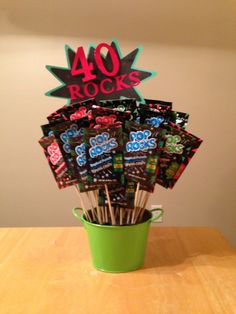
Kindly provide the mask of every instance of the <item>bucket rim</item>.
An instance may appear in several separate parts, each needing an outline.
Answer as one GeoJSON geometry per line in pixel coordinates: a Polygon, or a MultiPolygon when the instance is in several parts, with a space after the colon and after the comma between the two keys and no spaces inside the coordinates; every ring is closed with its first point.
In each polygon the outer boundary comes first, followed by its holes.
{"type": "Polygon", "coordinates": [[[151,221],[150,221],[153,215],[149,210],[145,209],[145,212],[148,212],[150,216],[150,218],[143,222],[138,223],[134,224],[126,225],[102,225],[95,223],[90,222],[85,219],[83,214],[81,217],[81,219],[83,222],[84,223],[98,227],[103,227],[111,229],[122,227],[124,227],[122,228],[123,230],[125,226],[126,227],[132,227],[148,223],[151,223],[151,221]]]}
{"type": "Polygon", "coordinates": [[[72,209],[72,212],[75,217],[81,221],[83,225],[87,225],[99,228],[116,229],[120,229],[120,227],[123,229],[129,228],[146,224],[151,224],[149,223],[153,222],[159,218],[163,215],[163,209],[161,208],[152,209],[152,210],[145,209],[145,213],[146,211],[148,213],[150,217],[145,221],[139,223],[126,225],[103,225],[87,221],[84,217],[84,214],[80,215],[77,213],[77,209],[82,211],[82,209],[77,207],[72,209]],[[157,216],[155,217],[153,214],[154,211],[158,211],[157,210],[162,212],[157,216]]]}

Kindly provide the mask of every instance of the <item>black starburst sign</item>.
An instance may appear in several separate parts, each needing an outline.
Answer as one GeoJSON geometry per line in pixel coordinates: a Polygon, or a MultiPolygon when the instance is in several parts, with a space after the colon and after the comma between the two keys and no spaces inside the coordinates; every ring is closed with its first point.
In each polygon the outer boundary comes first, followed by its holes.
{"type": "Polygon", "coordinates": [[[110,45],[106,43],[100,43],[96,48],[92,45],[89,46],[87,57],[84,52],[83,47],[79,47],[75,53],[69,46],[65,45],[65,50],[67,59],[68,67],[66,68],[55,66],[45,66],[62,84],[54,89],[47,92],[45,95],[67,99],[67,104],[86,100],[92,98],[99,100],[127,98],[134,98],[141,101],[143,99],[137,89],[138,85],[145,80],[155,75],[153,71],[142,70],[135,67],[136,60],[142,48],[138,47],[127,55],[122,57],[117,40],[113,40],[110,45]],[[107,50],[107,55],[102,54],[102,50],[107,50]]]}

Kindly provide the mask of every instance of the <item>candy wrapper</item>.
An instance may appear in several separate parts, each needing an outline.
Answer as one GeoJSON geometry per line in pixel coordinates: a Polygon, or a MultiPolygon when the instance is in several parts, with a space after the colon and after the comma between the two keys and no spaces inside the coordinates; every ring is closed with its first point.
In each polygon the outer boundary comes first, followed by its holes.
{"type": "Polygon", "coordinates": [[[72,137],[68,139],[68,142],[70,150],[70,155],[72,158],[73,167],[75,172],[75,176],[78,177],[80,183],[83,184],[87,184],[88,182],[88,175],[86,157],[85,143],[83,141],[83,137],[84,136],[80,135],[78,136],[72,137]]]}
{"type": "Polygon", "coordinates": [[[79,182],[78,185],[78,187],[81,193],[83,192],[87,192],[97,190],[98,188],[99,187],[95,184],[87,183],[83,183],[79,182]]]}
{"type": "Polygon", "coordinates": [[[69,175],[68,174],[68,169],[66,165],[65,161],[62,155],[58,144],[55,138],[55,136],[52,136],[48,137],[44,137],[39,140],[39,144],[43,147],[44,153],[47,159],[52,172],[59,188],[60,189],[65,188],[72,185],[77,183],[77,179],[71,179],[69,175]]]}
{"type": "Polygon", "coordinates": [[[56,120],[54,121],[49,124],[41,125],[41,127],[43,134],[45,137],[49,137],[54,135],[53,129],[52,128],[58,124],[62,123],[60,122],[62,121],[56,120]]]}
{"type": "Polygon", "coordinates": [[[177,125],[183,129],[187,127],[188,120],[189,118],[189,114],[187,113],[169,110],[165,111],[164,110],[160,111],[159,109],[151,108],[147,108],[146,104],[139,107],[140,119],[140,123],[143,124],[148,124],[153,126],[156,127],[168,125],[169,121],[177,125]]]}
{"type": "Polygon", "coordinates": [[[54,122],[61,122],[66,121],[79,119],[85,117],[87,117],[90,121],[91,117],[91,110],[93,105],[96,105],[96,101],[93,99],[91,99],[86,101],[73,104],[66,106],[64,106],[51,114],[47,118],[50,124],[54,122]]]}
{"type": "Polygon", "coordinates": [[[114,109],[103,107],[97,106],[93,106],[92,112],[92,116],[94,123],[94,128],[98,128],[115,127],[121,127],[124,122],[125,121],[130,119],[131,113],[132,112],[128,111],[123,112],[116,109],[114,109]]]}
{"type": "Polygon", "coordinates": [[[125,196],[127,203],[127,207],[131,209],[134,208],[134,198],[137,184],[135,183],[137,182],[127,180],[126,182],[125,189],[125,196]]]}
{"type": "MultiPolygon", "coordinates": [[[[144,99],[145,103],[144,106],[148,106],[146,107],[156,109],[161,113],[168,111],[171,111],[172,109],[172,102],[169,102],[161,100],[144,99]]],[[[140,104],[141,107],[144,104],[140,104]]]]}
{"type": "Polygon", "coordinates": [[[74,165],[75,172],[75,176],[79,179],[79,182],[78,187],[79,185],[80,192],[86,192],[97,189],[97,185],[93,184],[88,181],[88,168],[86,156],[86,148],[85,144],[83,140],[83,135],[73,137],[69,139],[70,153],[70,154],[72,158],[72,162],[74,165]]]}
{"type": "Polygon", "coordinates": [[[127,122],[125,126],[126,130],[125,140],[124,159],[125,171],[124,171],[126,179],[134,181],[139,182],[144,186],[151,192],[153,191],[158,171],[158,163],[160,152],[163,142],[159,129],[150,126],[143,126],[134,122],[127,122]]]}
{"type": "MultiPolygon", "coordinates": [[[[127,201],[125,193],[125,186],[117,184],[115,185],[109,185],[108,188],[109,193],[110,197],[111,204],[116,205],[122,206],[123,207],[127,207],[127,201]]],[[[102,188],[103,187],[99,188],[99,206],[102,206],[107,204],[108,203],[106,194],[104,189],[102,188]]]]}
{"type": "Polygon", "coordinates": [[[52,127],[53,132],[58,142],[61,151],[68,168],[68,172],[72,179],[76,177],[76,168],[70,153],[70,148],[69,139],[79,136],[83,134],[83,129],[84,127],[88,127],[89,123],[87,118],[81,118],[83,119],[79,119],[71,121],[67,121],[56,125],[52,127]]]}
{"type": "Polygon", "coordinates": [[[169,122],[171,115],[172,104],[173,103],[160,100],[158,100],[144,99],[145,103],[145,104],[140,103],[138,106],[138,110],[139,114],[138,119],[137,117],[136,122],[143,124],[143,123],[158,127],[163,123],[169,122]]]}
{"type": "Polygon", "coordinates": [[[100,185],[110,183],[123,183],[123,145],[122,128],[110,128],[108,129],[85,129],[84,137],[84,141],[86,146],[86,154],[88,169],[88,181],[92,183],[100,185]]]}
{"type": "Polygon", "coordinates": [[[159,171],[156,182],[166,188],[173,188],[175,184],[197,150],[202,142],[203,141],[199,138],[182,129],[178,126],[170,122],[168,126],[166,126],[162,133],[165,137],[165,145],[161,154],[159,162],[159,171]]]}
{"type": "Polygon", "coordinates": [[[139,115],[138,109],[138,105],[135,99],[129,98],[131,99],[112,100],[108,100],[100,101],[99,104],[100,106],[108,108],[115,109],[120,112],[130,112],[129,120],[135,121],[139,115]]]}
{"type": "Polygon", "coordinates": [[[161,112],[157,109],[151,108],[147,108],[144,104],[142,107],[141,105],[139,109],[140,117],[140,124],[147,124],[156,127],[156,128],[167,123],[170,120],[171,116],[171,111],[163,111],[161,112]]]}
{"type": "Polygon", "coordinates": [[[171,111],[171,114],[170,121],[177,125],[183,129],[186,129],[188,123],[189,115],[188,113],[181,112],[175,111],[171,111]]]}

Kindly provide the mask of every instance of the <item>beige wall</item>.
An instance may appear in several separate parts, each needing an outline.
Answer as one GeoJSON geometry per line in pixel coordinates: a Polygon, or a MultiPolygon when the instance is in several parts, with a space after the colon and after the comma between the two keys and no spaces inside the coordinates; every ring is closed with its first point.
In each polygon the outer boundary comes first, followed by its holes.
{"type": "Polygon", "coordinates": [[[204,143],[173,191],[158,187],[149,204],[163,204],[165,210],[164,225],[199,226],[214,226],[220,229],[227,238],[236,245],[236,193],[235,188],[236,168],[235,163],[236,71],[235,12],[232,1],[219,0],[189,1],[145,1],[141,7],[134,1],[119,1],[121,7],[115,8],[117,2],[107,1],[89,1],[88,5],[72,0],[66,1],[45,2],[25,1],[2,2],[0,30],[1,34],[0,48],[1,102],[1,189],[0,226],[32,226],[77,225],[69,210],[79,203],[72,187],[60,192],[56,186],[40,147],[37,142],[41,136],[40,125],[46,123],[46,116],[55,109],[63,105],[63,100],[44,97],[44,92],[56,86],[57,82],[44,67],[45,63],[64,66],[66,62],[63,47],[65,42],[75,49],[78,45],[86,45],[90,42],[98,43],[103,40],[109,41],[116,35],[124,54],[139,45],[143,44],[144,48],[137,65],[158,72],[158,76],[142,84],[140,90],[145,97],[172,100],[176,109],[190,113],[189,130],[204,139],[204,143]],[[98,2],[102,7],[98,9],[98,2]],[[107,16],[110,11],[112,16],[107,16]],[[66,3],[68,10],[64,7],[66,3]]]}

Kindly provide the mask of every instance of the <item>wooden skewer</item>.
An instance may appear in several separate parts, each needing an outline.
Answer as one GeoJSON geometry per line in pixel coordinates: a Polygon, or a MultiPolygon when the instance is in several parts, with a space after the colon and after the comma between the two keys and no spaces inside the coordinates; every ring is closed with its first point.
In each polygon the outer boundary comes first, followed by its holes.
{"type": "Polygon", "coordinates": [[[123,223],[123,209],[121,206],[119,210],[120,218],[120,225],[124,224],[123,223]]]}
{"type": "Polygon", "coordinates": [[[137,201],[137,206],[140,207],[143,196],[143,190],[141,190],[140,189],[139,198],[137,201]]]}
{"type": "Polygon", "coordinates": [[[91,219],[89,215],[88,211],[87,211],[82,198],[81,194],[77,185],[74,185],[76,191],[80,201],[82,208],[84,214],[87,219],[87,220],[91,222],[91,219]]]}
{"type": "Polygon", "coordinates": [[[140,198],[139,208],[138,208],[135,219],[135,223],[137,222],[141,212],[142,212],[143,207],[145,203],[145,200],[147,196],[146,191],[142,191],[142,198],[140,198]]]}
{"type": "Polygon", "coordinates": [[[151,193],[147,192],[146,197],[144,203],[142,207],[142,209],[140,213],[139,221],[141,221],[143,217],[146,207],[150,194],[151,193]]]}
{"type": "Polygon", "coordinates": [[[116,220],[115,218],[113,209],[111,205],[110,198],[108,190],[107,184],[105,184],[105,190],[108,203],[108,207],[110,212],[112,225],[115,225],[116,224],[116,220]]]}
{"type": "Polygon", "coordinates": [[[127,213],[128,211],[127,215],[127,219],[126,223],[129,224],[130,221],[131,209],[127,209],[127,213]]]}
{"type": "Polygon", "coordinates": [[[97,190],[92,192],[94,193],[92,194],[95,201],[95,207],[97,210],[97,215],[99,223],[99,224],[103,224],[104,223],[104,219],[103,221],[101,210],[98,204],[98,195],[99,191],[97,190]]]}
{"type": "Polygon", "coordinates": [[[105,205],[102,206],[102,207],[104,215],[104,219],[105,223],[108,223],[108,218],[107,209],[105,205]]]}
{"type": "Polygon", "coordinates": [[[96,220],[94,209],[94,205],[91,198],[89,194],[90,191],[89,191],[87,192],[86,193],[87,197],[91,206],[91,210],[93,221],[97,221],[96,220]]]}
{"type": "Polygon", "coordinates": [[[101,214],[101,217],[104,224],[105,222],[105,215],[103,207],[98,206],[99,210],[101,214]]]}
{"type": "Polygon", "coordinates": [[[137,207],[132,210],[131,224],[134,224],[135,215],[137,207]]]}
{"type": "Polygon", "coordinates": [[[137,201],[139,192],[140,182],[138,182],[137,185],[135,194],[134,203],[134,208],[137,207],[137,201]]]}
{"type": "Polygon", "coordinates": [[[138,215],[139,215],[141,208],[144,196],[143,190],[140,190],[139,197],[137,200],[137,205],[135,209],[134,216],[132,222],[135,223],[136,223],[138,215]]]}
{"type": "Polygon", "coordinates": [[[135,215],[137,208],[139,196],[139,192],[140,182],[138,182],[137,184],[134,200],[134,208],[132,212],[131,223],[134,224],[135,215]]]}
{"type": "Polygon", "coordinates": [[[115,209],[115,217],[116,219],[120,217],[118,217],[119,215],[119,207],[115,205],[114,207],[115,209]]]}

